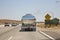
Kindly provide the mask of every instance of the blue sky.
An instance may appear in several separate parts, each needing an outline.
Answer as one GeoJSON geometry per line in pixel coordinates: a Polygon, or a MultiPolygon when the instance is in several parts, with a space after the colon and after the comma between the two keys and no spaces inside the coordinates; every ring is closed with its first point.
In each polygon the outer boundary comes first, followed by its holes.
{"type": "Polygon", "coordinates": [[[44,15],[45,17],[46,13],[49,13],[52,17],[53,19],[55,17],[60,18],[60,0],[0,0],[0,19],[8,19],[21,20],[21,17],[26,14],[31,14],[35,16],[38,22],[39,21],[44,21],[44,15]]]}

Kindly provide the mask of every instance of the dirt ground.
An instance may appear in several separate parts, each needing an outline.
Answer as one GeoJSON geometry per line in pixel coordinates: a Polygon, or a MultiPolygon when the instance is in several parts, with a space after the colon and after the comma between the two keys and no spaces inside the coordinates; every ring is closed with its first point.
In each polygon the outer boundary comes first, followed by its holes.
{"type": "Polygon", "coordinates": [[[57,26],[53,25],[51,25],[48,29],[48,26],[45,27],[45,24],[39,24],[35,26],[37,27],[50,30],[60,30],[60,25],[57,26]]]}

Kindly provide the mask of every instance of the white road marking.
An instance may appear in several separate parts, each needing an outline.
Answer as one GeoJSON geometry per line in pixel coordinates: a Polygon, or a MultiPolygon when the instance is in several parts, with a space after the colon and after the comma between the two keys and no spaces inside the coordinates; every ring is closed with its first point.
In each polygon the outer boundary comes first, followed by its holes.
{"type": "Polygon", "coordinates": [[[14,37],[12,35],[11,38],[10,36],[8,40],[10,40],[14,37]]]}
{"type": "Polygon", "coordinates": [[[51,39],[54,40],[56,40],[54,38],[41,31],[37,31],[39,32],[51,39]]]}

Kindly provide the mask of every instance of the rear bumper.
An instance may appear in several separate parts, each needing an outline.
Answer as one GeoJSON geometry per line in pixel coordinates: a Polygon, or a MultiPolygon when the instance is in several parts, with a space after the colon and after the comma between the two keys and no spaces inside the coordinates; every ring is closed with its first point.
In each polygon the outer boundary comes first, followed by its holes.
{"type": "Polygon", "coordinates": [[[26,31],[26,30],[31,31],[29,30],[33,31],[36,31],[36,27],[28,28],[26,27],[22,27],[21,30],[26,31]]]}

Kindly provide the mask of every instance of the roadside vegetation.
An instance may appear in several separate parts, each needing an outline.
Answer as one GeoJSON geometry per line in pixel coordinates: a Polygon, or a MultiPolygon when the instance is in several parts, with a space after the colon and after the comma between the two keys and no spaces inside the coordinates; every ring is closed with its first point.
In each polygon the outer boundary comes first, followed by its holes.
{"type": "Polygon", "coordinates": [[[58,18],[54,18],[51,20],[45,20],[45,27],[49,27],[48,28],[54,25],[54,26],[58,26],[59,24],[59,19],[58,18]]]}
{"type": "Polygon", "coordinates": [[[36,26],[43,28],[60,28],[60,25],[59,18],[55,18],[51,19],[51,16],[48,14],[46,14],[45,18],[45,22],[44,23],[40,23],[36,26]]]}

